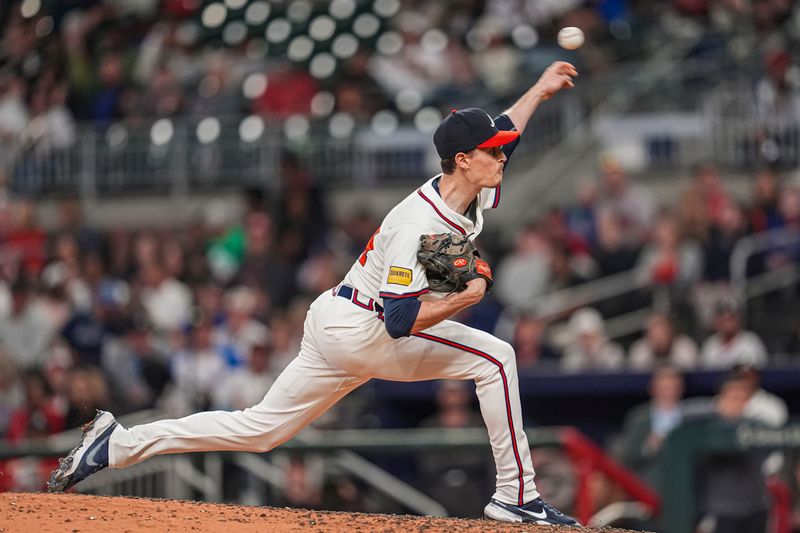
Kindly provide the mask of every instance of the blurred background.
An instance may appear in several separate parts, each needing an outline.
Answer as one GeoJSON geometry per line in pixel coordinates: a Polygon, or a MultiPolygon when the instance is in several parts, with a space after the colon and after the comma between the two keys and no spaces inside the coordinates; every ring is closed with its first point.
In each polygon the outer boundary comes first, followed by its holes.
{"type": "MultiPolygon", "coordinates": [[[[208,409],[241,409],[257,403],[280,371],[297,354],[305,311],[315,296],[339,282],[390,208],[438,170],[431,134],[449,109],[475,105],[498,114],[527,89],[553,60],[570,60],[581,72],[575,87],[540,106],[507,168],[501,203],[478,242],[496,274],[495,291],[457,319],[506,339],[516,348],[522,397],[541,491],[554,504],[586,521],[673,532],[800,532],[800,308],[800,5],[792,0],[292,0],[13,0],[0,3],[0,469],[0,490],[41,490],[55,459],[74,444],[77,428],[102,407],[133,423],[208,409]],[[581,27],[588,40],[577,52],[558,49],[554,35],[564,25],[581,27]]],[[[91,492],[362,511],[479,517],[495,482],[493,467],[471,383],[372,383],[362,386],[294,442],[269,454],[162,457],[131,469],[97,476],[79,488],[91,492]]]]}

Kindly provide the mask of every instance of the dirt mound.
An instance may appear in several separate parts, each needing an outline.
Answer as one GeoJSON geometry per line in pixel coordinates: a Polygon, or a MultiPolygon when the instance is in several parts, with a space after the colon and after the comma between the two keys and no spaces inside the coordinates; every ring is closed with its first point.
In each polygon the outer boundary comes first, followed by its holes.
{"type": "MultiPolygon", "coordinates": [[[[308,511],[295,509],[214,504],[184,501],[60,494],[0,493],[0,532],[64,532],[68,533],[115,532],[136,532],[150,530],[157,532],[196,532],[255,533],[292,531],[341,532],[455,532],[525,531],[531,533],[565,533],[572,531],[587,533],[594,530],[506,524],[485,520],[473,520],[395,515],[308,511]]],[[[623,530],[603,528],[602,533],[623,533],[623,530]]]]}

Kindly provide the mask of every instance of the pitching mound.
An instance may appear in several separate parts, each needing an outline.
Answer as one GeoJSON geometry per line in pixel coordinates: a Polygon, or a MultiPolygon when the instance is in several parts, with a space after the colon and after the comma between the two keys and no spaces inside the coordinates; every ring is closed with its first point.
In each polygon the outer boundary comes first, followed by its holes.
{"type": "MultiPolygon", "coordinates": [[[[0,532],[59,532],[74,533],[137,532],[149,530],[155,532],[198,532],[255,533],[293,531],[334,532],[464,532],[525,531],[531,533],[566,533],[570,531],[585,533],[596,530],[505,524],[492,521],[421,517],[413,516],[310,511],[293,509],[213,504],[184,501],[60,494],[0,493],[0,532]]],[[[624,533],[623,530],[603,528],[602,533],[624,533]]]]}

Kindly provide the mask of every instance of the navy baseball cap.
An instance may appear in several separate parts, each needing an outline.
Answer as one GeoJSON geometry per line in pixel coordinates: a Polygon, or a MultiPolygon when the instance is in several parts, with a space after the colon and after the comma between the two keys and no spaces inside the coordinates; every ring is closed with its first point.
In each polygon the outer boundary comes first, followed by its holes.
{"type": "Polygon", "coordinates": [[[520,131],[504,131],[498,130],[491,116],[480,108],[467,108],[460,110],[454,110],[443,120],[434,133],[433,139],[437,152],[441,159],[447,159],[453,157],[460,152],[468,152],[476,148],[485,148],[502,146],[511,142],[519,137],[520,131]]]}

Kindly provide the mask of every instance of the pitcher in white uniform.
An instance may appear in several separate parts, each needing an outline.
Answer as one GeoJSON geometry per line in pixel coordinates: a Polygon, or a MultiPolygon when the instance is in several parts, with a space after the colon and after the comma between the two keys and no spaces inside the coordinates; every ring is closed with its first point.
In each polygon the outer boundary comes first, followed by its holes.
{"type": "Polygon", "coordinates": [[[434,298],[428,291],[426,273],[416,258],[420,235],[450,232],[476,237],[483,228],[483,210],[499,207],[503,169],[521,134],[539,104],[564,88],[572,87],[577,71],[570,63],[554,62],[515,104],[495,119],[476,107],[451,112],[435,131],[434,142],[444,171],[410,194],[387,215],[341,284],[322,294],[309,306],[300,353],[286,368],[258,405],[236,412],[213,411],[123,429],[109,412],[102,412],[86,427],[81,441],[52,474],[49,487],[52,492],[67,489],[102,468],[123,468],[160,454],[188,452],[231,451],[266,452],[288,440],[351,391],[372,378],[399,381],[443,379],[474,379],[481,412],[487,427],[497,469],[496,490],[485,509],[485,516],[496,520],[564,525],[578,524],[543,501],[537,492],[528,442],[523,429],[514,348],[489,334],[447,319],[481,300],[486,290],[486,280],[473,279],[464,291],[434,298]]]}

